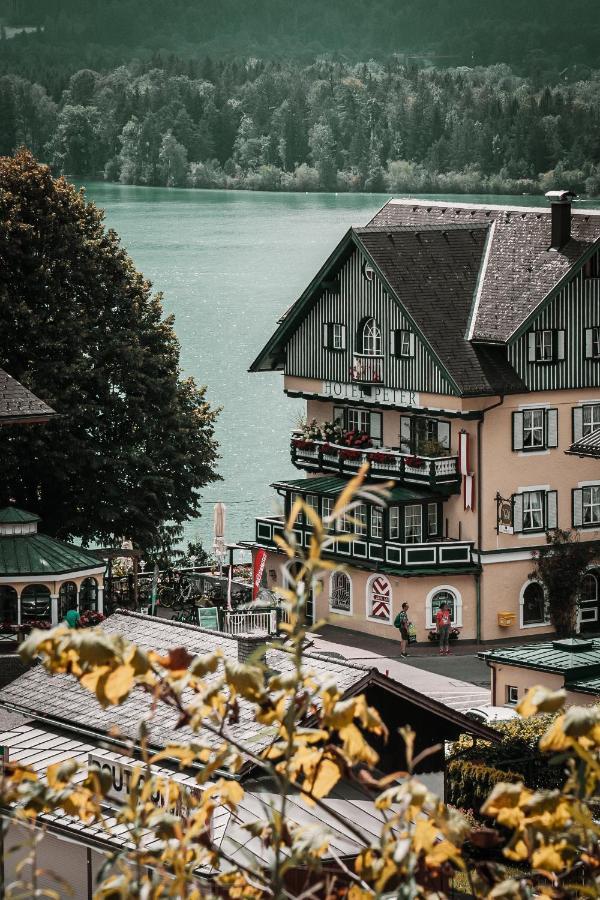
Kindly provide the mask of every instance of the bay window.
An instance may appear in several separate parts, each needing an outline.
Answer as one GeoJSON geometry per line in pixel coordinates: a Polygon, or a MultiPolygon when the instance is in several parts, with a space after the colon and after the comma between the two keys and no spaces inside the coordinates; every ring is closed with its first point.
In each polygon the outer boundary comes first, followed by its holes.
{"type": "Polygon", "coordinates": [[[405,543],[422,543],[422,505],[414,505],[408,505],[404,507],[405,543]]]}

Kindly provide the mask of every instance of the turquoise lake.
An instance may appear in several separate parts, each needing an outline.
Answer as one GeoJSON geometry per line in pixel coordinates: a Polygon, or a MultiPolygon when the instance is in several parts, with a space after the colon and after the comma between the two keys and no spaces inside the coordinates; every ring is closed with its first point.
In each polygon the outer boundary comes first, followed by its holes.
{"type": "MultiPolygon", "coordinates": [[[[124,186],[95,182],[86,184],[88,197],[106,210],[106,223],[119,233],[137,268],[164,294],[164,311],[175,315],[175,326],[181,345],[182,374],[193,375],[199,384],[207,384],[210,404],[223,407],[216,427],[221,455],[218,469],[224,481],[207,486],[203,493],[202,517],[186,526],[185,540],[201,540],[208,550],[212,543],[212,504],[220,499],[227,504],[227,541],[253,538],[255,515],[273,513],[276,496],[269,486],[275,480],[301,474],[290,464],[289,435],[302,412],[303,404],[282,394],[282,374],[249,374],[247,369],[276,326],[276,320],[299,295],[350,225],[364,225],[388,198],[384,195],[352,194],[296,194],[210,191],[124,186]]],[[[545,204],[544,197],[460,197],[443,197],[447,200],[528,205],[545,204]]]]}

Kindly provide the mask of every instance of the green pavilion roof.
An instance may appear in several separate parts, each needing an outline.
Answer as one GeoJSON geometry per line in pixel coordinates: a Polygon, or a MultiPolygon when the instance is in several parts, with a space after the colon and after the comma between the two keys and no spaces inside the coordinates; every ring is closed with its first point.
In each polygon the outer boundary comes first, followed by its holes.
{"type": "Polygon", "coordinates": [[[90,551],[85,550],[42,534],[32,533],[20,535],[0,535],[0,577],[43,575],[62,575],[67,573],[90,569],[97,569],[103,565],[102,561],[90,551]]]}
{"type": "MultiPolygon", "coordinates": [[[[350,480],[333,476],[323,476],[325,477],[305,478],[276,482],[270,485],[276,489],[297,492],[333,496],[339,495],[350,480]]],[[[416,488],[401,486],[395,486],[389,492],[389,503],[408,503],[421,500],[432,500],[440,497],[440,493],[434,493],[426,487],[416,488]]],[[[370,487],[381,487],[381,483],[370,485],[365,483],[362,488],[368,491],[370,487]]]]}
{"type": "Polygon", "coordinates": [[[33,513],[25,511],[13,506],[9,506],[0,510],[0,525],[7,524],[26,524],[40,521],[40,517],[33,513]]]}

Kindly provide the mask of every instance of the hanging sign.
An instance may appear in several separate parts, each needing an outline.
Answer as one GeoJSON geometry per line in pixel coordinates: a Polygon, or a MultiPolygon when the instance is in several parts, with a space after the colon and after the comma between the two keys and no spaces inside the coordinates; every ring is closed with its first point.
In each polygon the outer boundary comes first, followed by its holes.
{"type": "Polygon", "coordinates": [[[514,534],[513,515],[513,503],[512,498],[506,499],[497,494],[496,496],[497,510],[497,533],[514,534]]]}
{"type": "Polygon", "coordinates": [[[259,549],[256,553],[253,564],[253,588],[252,601],[256,600],[259,591],[267,557],[266,551],[259,549]]]}

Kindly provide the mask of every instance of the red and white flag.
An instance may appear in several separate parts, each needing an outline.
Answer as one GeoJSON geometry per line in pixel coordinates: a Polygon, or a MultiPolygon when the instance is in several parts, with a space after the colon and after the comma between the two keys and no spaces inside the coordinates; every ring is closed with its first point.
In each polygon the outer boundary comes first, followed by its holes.
{"type": "Polygon", "coordinates": [[[465,476],[469,475],[471,471],[470,462],[469,434],[464,430],[459,432],[459,471],[461,475],[465,476]]]}
{"type": "Polygon", "coordinates": [[[474,510],[475,506],[475,491],[474,474],[463,475],[463,479],[464,509],[474,510]]]}
{"type": "Polygon", "coordinates": [[[259,549],[254,556],[253,567],[253,588],[252,601],[256,600],[259,590],[265,566],[267,554],[265,550],[259,549]]]}

